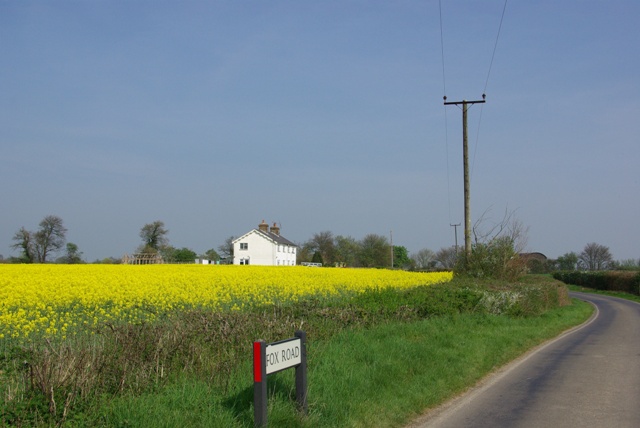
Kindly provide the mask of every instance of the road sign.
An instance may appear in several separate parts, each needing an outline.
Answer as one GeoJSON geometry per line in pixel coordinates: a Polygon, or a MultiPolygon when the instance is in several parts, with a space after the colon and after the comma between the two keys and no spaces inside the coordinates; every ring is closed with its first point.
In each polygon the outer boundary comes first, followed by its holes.
{"type": "Polygon", "coordinates": [[[302,343],[300,338],[294,338],[285,340],[267,345],[265,358],[266,370],[267,375],[298,365],[302,362],[302,343]]]}
{"type": "Polygon", "coordinates": [[[307,413],[307,366],[305,345],[306,341],[306,333],[302,331],[296,331],[295,336],[296,337],[268,344],[264,341],[260,340],[253,343],[254,379],[254,422],[256,427],[267,426],[267,375],[290,368],[295,367],[296,400],[301,411],[307,413]]]}

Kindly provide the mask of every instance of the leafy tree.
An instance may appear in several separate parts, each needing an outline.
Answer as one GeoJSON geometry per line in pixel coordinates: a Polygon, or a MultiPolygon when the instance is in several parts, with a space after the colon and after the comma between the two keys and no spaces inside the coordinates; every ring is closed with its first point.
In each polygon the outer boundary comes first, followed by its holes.
{"type": "Polygon", "coordinates": [[[318,251],[315,251],[312,258],[312,263],[318,263],[324,265],[323,260],[322,254],[318,251]]]}
{"type": "Polygon", "coordinates": [[[588,243],[578,257],[580,265],[585,269],[595,271],[609,269],[614,261],[608,247],[592,242],[593,243],[588,243]]]}
{"type": "Polygon", "coordinates": [[[163,247],[168,244],[168,240],[166,236],[169,232],[165,227],[164,223],[158,220],[148,224],[145,224],[141,229],[139,235],[143,242],[143,250],[140,252],[158,252],[163,247]]]}
{"type": "Polygon", "coordinates": [[[565,271],[571,271],[576,270],[578,265],[579,259],[578,255],[574,252],[564,253],[564,255],[557,258],[555,265],[556,264],[557,269],[565,271]]]}
{"type": "Polygon", "coordinates": [[[299,246],[299,249],[296,254],[296,263],[299,264],[303,262],[311,262],[314,253],[312,251],[307,241],[299,246]]]}
{"type": "Polygon", "coordinates": [[[332,232],[328,231],[325,231],[314,234],[310,241],[310,247],[314,252],[318,252],[326,265],[333,265],[335,260],[335,249],[334,240],[332,232]]]}
{"type": "Polygon", "coordinates": [[[390,260],[391,258],[389,242],[385,236],[374,234],[367,234],[360,242],[359,262],[362,267],[386,267],[390,266],[390,260]]]}
{"type": "Polygon", "coordinates": [[[202,258],[214,261],[216,261],[220,260],[221,257],[220,256],[214,249],[209,249],[203,254],[202,258]]]}
{"type": "Polygon", "coordinates": [[[62,249],[65,243],[67,229],[63,226],[63,221],[60,217],[53,215],[48,215],[39,224],[39,229],[35,232],[28,231],[23,226],[12,238],[15,242],[11,247],[14,249],[20,249],[22,253],[21,260],[27,263],[31,263],[35,262],[42,263],[46,263],[48,256],[62,249]]]}
{"type": "Polygon", "coordinates": [[[76,264],[83,263],[82,256],[83,253],[81,252],[76,244],[69,242],[66,245],[66,254],[59,260],[63,263],[72,264],[76,264]]]}
{"type": "Polygon", "coordinates": [[[439,250],[435,255],[435,261],[439,264],[441,268],[445,269],[449,269],[449,270],[454,268],[458,257],[458,252],[455,246],[449,247],[444,247],[439,250]]]}
{"type": "Polygon", "coordinates": [[[406,268],[411,266],[412,261],[409,257],[407,248],[403,246],[393,246],[393,266],[397,268],[406,268]]]}
{"type": "Polygon", "coordinates": [[[12,249],[21,251],[21,256],[17,259],[24,263],[33,263],[35,260],[35,251],[32,233],[23,227],[21,227],[15,234],[12,240],[16,242],[10,246],[12,249]]]}
{"type": "Polygon", "coordinates": [[[414,266],[418,269],[431,269],[435,267],[436,260],[436,256],[431,249],[421,249],[415,254],[411,257],[414,263],[414,266]]]}
{"type": "Polygon", "coordinates": [[[360,248],[358,242],[353,238],[349,236],[345,237],[340,235],[335,237],[334,242],[335,253],[334,260],[338,265],[345,266],[357,266],[357,256],[360,248]]]}
{"type": "Polygon", "coordinates": [[[185,247],[179,249],[174,249],[172,256],[172,261],[179,263],[193,263],[197,257],[197,253],[190,249],[185,247]]]}

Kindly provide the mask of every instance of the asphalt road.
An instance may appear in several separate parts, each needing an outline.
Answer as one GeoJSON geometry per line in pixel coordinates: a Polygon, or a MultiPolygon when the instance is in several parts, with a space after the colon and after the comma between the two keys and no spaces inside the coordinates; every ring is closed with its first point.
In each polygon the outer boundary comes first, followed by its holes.
{"type": "Polygon", "coordinates": [[[587,323],[534,350],[488,378],[467,393],[433,411],[416,421],[411,427],[416,428],[451,427],[455,428],[478,427],[486,428],[513,427],[604,427],[608,428],[627,427],[640,428],[640,304],[616,298],[582,293],[570,293],[575,297],[591,302],[598,310],[587,323]]]}

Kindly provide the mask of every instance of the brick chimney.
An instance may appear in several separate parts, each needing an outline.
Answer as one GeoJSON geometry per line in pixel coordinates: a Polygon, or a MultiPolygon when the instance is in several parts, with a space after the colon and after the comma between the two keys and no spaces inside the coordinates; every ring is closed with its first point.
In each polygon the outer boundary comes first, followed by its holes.
{"type": "Polygon", "coordinates": [[[258,226],[260,231],[264,232],[268,232],[269,227],[267,223],[263,220],[262,221],[258,226]]]}
{"type": "Polygon", "coordinates": [[[270,229],[271,232],[276,235],[280,235],[280,229],[275,222],[274,222],[270,229]]]}

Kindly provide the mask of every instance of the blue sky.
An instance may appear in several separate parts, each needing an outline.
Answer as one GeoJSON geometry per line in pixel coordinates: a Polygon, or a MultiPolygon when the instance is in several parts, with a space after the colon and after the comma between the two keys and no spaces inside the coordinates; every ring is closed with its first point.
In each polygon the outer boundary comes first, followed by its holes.
{"type": "Polygon", "coordinates": [[[171,245],[203,252],[256,227],[261,220],[280,222],[283,236],[300,244],[322,230],[360,239],[370,232],[389,236],[412,252],[454,245],[453,223],[463,222],[461,110],[441,104],[445,90],[449,101],[480,98],[486,86],[487,104],[469,109],[469,138],[472,155],[471,210],[474,221],[484,212],[489,224],[510,209],[529,230],[528,248],[554,258],[594,241],[609,247],[615,259],[640,258],[640,140],[640,57],[639,2],[629,0],[508,2],[490,74],[489,68],[505,1],[442,1],[444,76],[438,1],[57,1],[0,1],[0,255],[16,255],[10,248],[12,235],[22,226],[34,230],[45,215],[54,214],[64,218],[68,240],[77,244],[88,261],[132,252],[140,243],[139,230],[147,222],[164,220],[171,245]]]}

